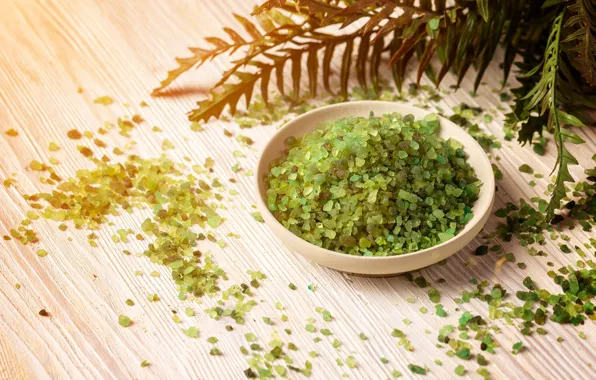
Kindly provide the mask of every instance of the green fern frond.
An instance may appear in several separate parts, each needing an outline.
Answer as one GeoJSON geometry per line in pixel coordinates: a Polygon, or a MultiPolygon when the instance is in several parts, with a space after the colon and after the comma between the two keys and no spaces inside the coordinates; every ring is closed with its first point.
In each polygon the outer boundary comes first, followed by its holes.
{"type": "Polygon", "coordinates": [[[571,31],[562,43],[569,44],[569,51],[572,57],[571,61],[573,65],[581,74],[587,83],[592,86],[596,86],[596,2],[589,0],[575,0],[574,4],[569,6],[569,10],[572,15],[565,24],[565,27],[571,31]]]}
{"type": "Polygon", "coordinates": [[[543,63],[526,75],[530,76],[541,70],[541,77],[535,87],[526,94],[522,99],[527,101],[524,109],[528,111],[539,108],[542,116],[548,111],[548,123],[553,129],[553,135],[557,145],[558,156],[557,161],[553,170],[556,174],[554,189],[546,211],[548,220],[552,219],[556,210],[560,207],[561,200],[565,197],[566,193],[565,183],[575,181],[569,171],[569,166],[579,164],[575,158],[566,147],[565,142],[578,143],[584,142],[578,136],[562,128],[562,124],[583,125],[578,119],[560,110],[557,98],[560,62],[560,46],[565,10],[564,7],[552,24],[552,28],[548,40],[543,63]]]}

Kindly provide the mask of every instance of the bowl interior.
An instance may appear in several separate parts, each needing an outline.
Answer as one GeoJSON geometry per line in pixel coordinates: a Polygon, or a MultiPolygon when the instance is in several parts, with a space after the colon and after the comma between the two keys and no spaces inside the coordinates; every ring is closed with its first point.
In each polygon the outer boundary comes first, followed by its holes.
{"type": "Polygon", "coordinates": [[[494,176],[490,162],[486,154],[479,144],[466,132],[460,127],[445,118],[439,117],[440,124],[439,135],[444,138],[454,138],[462,144],[468,157],[468,161],[482,182],[479,197],[472,209],[474,216],[454,238],[430,248],[396,256],[376,257],[353,256],[324,249],[304,241],[285,229],[274,217],[268,209],[266,203],[266,184],[264,180],[269,172],[271,162],[282,156],[286,148],[285,141],[289,136],[299,137],[313,130],[321,122],[344,118],[349,116],[366,117],[372,112],[376,115],[396,112],[403,115],[410,114],[414,115],[416,119],[421,119],[432,112],[420,108],[392,102],[376,101],[356,101],[336,104],[319,108],[306,113],[289,122],[274,135],[265,147],[258,162],[256,177],[258,193],[257,204],[267,224],[275,223],[295,238],[287,237],[292,240],[297,239],[310,245],[310,249],[315,249],[322,252],[352,258],[375,260],[392,259],[413,255],[418,255],[439,248],[445,244],[463,235],[484,218],[485,214],[491,210],[494,193],[494,176]]]}

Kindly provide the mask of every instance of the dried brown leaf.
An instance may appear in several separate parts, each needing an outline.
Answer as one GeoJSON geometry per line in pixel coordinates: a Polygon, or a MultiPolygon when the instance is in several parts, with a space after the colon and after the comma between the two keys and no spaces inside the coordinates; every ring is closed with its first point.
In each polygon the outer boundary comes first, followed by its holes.
{"type": "Polygon", "coordinates": [[[370,59],[370,78],[374,89],[378,92],[379,88],[379,69],[381,61],[381,56],[384,49],[384,38],[380,37],[374,41],[373,48],[370,59]]]}
{"type": "Polygon", "coordinates": [[[424,72],[430,66],[430,61],[435,53],[438,47],[441,43],[441,36],[438,40],[434,39],[427,42],[423,55],[420,59],[417,74],[417,83],[419,86],[421,78],[424,72]]]}
{"type": "Polygon", "coordinates": [[[398,50],[394,53],[389,62],[390,66],[394,64],[399,60],[405,56],[405,54],[412,50],[416,44],[424,34],[425,32],[423,27],[419,27],[417,31],[415,31],[413,36],[406,38],[401,44],[398,50]]]}
{"type": "Polygon", "coordinates": [[[364,27],[363,33],[369,32],[375,27],[382,21],[387,19],[393,12],[396,7],[397,6],[391,3],[385,5],[381,10],[368,21],[364,27]]]}
{"type": "Polygon", "coordinates": [[[347,99],[348,93],[348,83],[349,77],[352,58],[353,44],[353,39],[349,39],[346,43],[345,49],[342,58],[341,70],[340,75],[340,82],[341,94],[345,100],[347,99]]]}
{"type": "Polygon", "coordinates": [[[325,48],[323,60],[323,83],[326,90],[329,94],[335,95],[330,86],[331,68],[331,63],[336,46],[335,42],[332,41],[325,44],[325,48]]]}
{"type": "Polygon", "coordinates": [[[355,66],[357,78],[362,89],[366,90],[367,85],[366,74],[366,61],[368,60],[369,56],[368,57],[370,43],[371,31],[362,35],[359,45],[358,50],[356,62],[356,66],[355,66]]]}
{"type": "Polygon", "coordinates": [[[300,94],[300,87],[301,71],[302,73],[301,66],[301,60],[303,52],[302,50],[294,50],[291,54],[291,74],[293,85],[294,99],[298,101],[300,94]]]}
{"type": "Polygon", "coordinates": [[[321,45],[312,45],[309,50],[307,60],[307,65],[309,80],[309,87],[311,96],[316,96],[317,89],[318,69],[318,51],[321,45]]]}

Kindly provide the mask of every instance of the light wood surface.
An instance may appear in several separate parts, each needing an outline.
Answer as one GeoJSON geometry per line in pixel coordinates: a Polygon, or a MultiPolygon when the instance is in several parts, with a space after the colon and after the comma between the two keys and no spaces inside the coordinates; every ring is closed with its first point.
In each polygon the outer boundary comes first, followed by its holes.
{"type": "MultiPolygon", "coordinates": [[[[89,248],[84,231],[59,232],[56,224],[39,220],[33,223],[40,236],[40,244],[26,247],[12,241],[0,243],[0,378],[155,378],[240,379],[247,364],[237,347],[245,343],[242,333],[250,331],[258,335],[262,344],[268,343],[272,328],[261,321],[262,316],[280,317],[273,305],[277,300],[285,305],[290,322],[274,326],[278,331],[289,326],[293,331],[291,339],[301,349],[293,355],[301,365],[312,349],[321,355],[313,361],[312,379],[340,378],[343,373],[354,379],[385,379],[396,369],[409,378],[408,362],[430,367],[429,378],[453,378],[455,365],[465,364],[471,377],[476,377],[477,364],[447,357],[444,350],[436,348],[438,328],[448,323],[458,324],[455,299],[463,289],[473,289],[472,278],[499,282],[513,294],[528,274],[545,287],[557,290],[546,274],[549,260],[557,267],[576,262],[575,254],[563,255],[551,241],[545,248],[549,257],[531,257],[516,242],[503,245],[528,267],[524,270],[509,262],[495,269],[496,255],[473,257],[470,252],[480,243],[479,239],[443,264],[420,271],[432,283],[443,277],[447,282],[438,285],[449,319],[419,313],[420,306],[435,310],[425,291],[402,277],[366,278],[342,274],[311,263],[284,248],[264,225],[255,222],[250,215],[254,197],[253,178],[240,175],[235,198],[220,231],[240,233],[241,239],[227,239],[228,247],[212,249],[217,261],[235,281],[247,280],[246,269],[260,269],[270,277],[257,292],[262,301],[251,313],[246,325],[226,333],[224,322],[211,319],[201,310],[214,304],[210,299],[201,305],[180,302],[166,268],[153,266],[147,259],[121,255],[122,248],[110,242],[111,231],[100,231],[99,248],[89,248]],[[336,317],[328,326],[344,344],[337,351],[326,340],[316,345],[304,328],[307,317],[317,317],[315,306],[323,306],[336,317]],[[190,305],[198,311],[195,318],[184,317],[182,326],[197,325],[202,333],[200,339],[188,339],[171,319],[173,308],[181,312],[190,305]],[[394,328],[402,329],[412,341],[416,351],[408,352],[389,335],[394,328]],[[219,336],[223,357],[209,356],[208,336],[219,336]],[[356,368],[339,367],[335,361],[353,354],[360,365],[356,368]],[[136,323],[127,330],[118,325],[118,314],[128,314],[136,323]],[[147,302],[148,293],[159,293],[161,302],[147,302]],[[44,247],[50,255],[38,259],[35,250],[44,247]],[[50,311],[49,319],[38,315],[40,308],[50,311]],[[163,275],[157,279],[147,274],[155,269],[163,275]],[[136,307],[124,305],[127,298],[135,299],[136,307]],[[289,281],[299,286],[297,291],[288,290],[289,281]],[[365,342],[357,337],[361,331],[370,338],[365,342]],[[391,361],[386,366],[379,362],[382,355],[391,361]],[[141,369],[142,360],[150,361],[151,366],[141,369]],[[316,291],[307,290],[308,284],[316,284],[316,291]],[[410,297],[418,298],[413,305],[405,300],[410,297]],[[434,365],[433,359],[441,359],[443,366],[434,365]],[[135,276],[134,271],[143,270],[145,276],[135,276]]],[[[224,57],[184,76],[172,88],[172,96],[152,100],[148,95],[173,65],[173,56],[185,56],[187,46],[201,45],[203,36],[220,35],[221,26],[234,25],[232,12],[248,15],[254,2],[242,0],[64,0],[60,1],[6,0],[0,1],[0,130],[17,129],[19,137],[0,136],[0,180],[16,173],[17,185],[10,188],[0,187],[0,235],[5,235],[24,218],[28,207],[21,196],[47,188],[39,184],[39,174],[26,168],[31,160],[47,161],[52,155],[61,162],[56,171],[65,178],[89,164],[66,137],[68,129],[95,130],[104,122],[139,112],[149,122],[134,132],[139,156],[158,157],[164,136],[178,147],[170,154],[179,161],[185,155],[200,163],[209,155],[215,159],[216,176],[227,179],[236,160],[230,153],[241,145],[223,135],[223,126],[237,133],[239,126],[214,120],[203,133],[192,133],[185,115],[226,67],[224,57]],[[93,104],[94,97],[110,94],[117,102],[109,107],[93,104]],[[47,147],[52,140],[63,148],[51,154],[47,147]],[[157,125],[165,131],[161,135],[149,132],[149,125],[157,125]],[[151,106],[141,109],[138,105],[144,99],[151,106]]],[[[495,321],[503,330],[496,338],[503,347],[488,357],[493,378],[593,378],[596,361],[596,326],[591,321],[578,329],[549,323],[547,336],[523,337],[515,327],[495,321]],[[523,355],[510,355],[512,343],[522,340],[527,348],[523,355]],[[578,338],[578,330],[586,332],[586,340],[578,338]]],[[[527,184],[530,178],[516,169],[525,162],[547,176],[554,163],[553,143],[543,158],[514,142],[506,142],[496,153],[505,178],[499,182],[495,208],[507,202],[544,194],[548,180],[537,180],[534,189],[527,184]]],[[[496,112],[489,129],[502,138],[502,112],[498,110],[501,73],[496,65],[491,67],[476,98],[469,95],[470,77],[462,90],[444,97],[441,105],[446,109],[463,101],[496,112]]],[[[574,151],[585,168],[596,149],[595,134],[579,133],[588,142],[574,151]]],[[[263,146],[275,127],[258,127],[241,132],[255,139],[257,150],[263,146]]],[[[487,317],[486,304],[475,301],[459,307],[487,317]]],[[[135,228],[144,218],[135,214],[118,219],[118,225],[135,228]]],[[[577,229],[569,232],[574,246],[587,241],[588,235],[577,229]]],[[[255,168],[257,152],[241,160],[243,168],[255,168]]],[[[105,139],[109,145],[122,144],[124,140],[109,134],[105,139]]],[[[490,218],[486,230],[493,231],[498,220],[490,218]]],[[[142,252],[142,242],[134,242],[131,248],[142,252]]],[[[582,166],[572,168],[575,176],[582,176],[582,166]]],[[[453,78],[446,78],[444,88],[453,83],[453,78]]]]}

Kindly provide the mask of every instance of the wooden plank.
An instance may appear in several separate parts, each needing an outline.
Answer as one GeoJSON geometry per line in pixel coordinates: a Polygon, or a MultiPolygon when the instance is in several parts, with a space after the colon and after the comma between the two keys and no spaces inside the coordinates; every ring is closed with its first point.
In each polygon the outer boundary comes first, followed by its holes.
{"type": "MultiPolygon", "coordinates": [[[[576,262],[576,255],[562,255],[555,244],[547,244],[548,258],[529,257],[525,249],[514,242],[503,245],[528,267],[523,271],[514,264],[506,264],[497,269],[495,256],[470,257],[479,239],[441,266],[433,266],[419,272],[432,282],[445,277],[446,283],[437,285],[449,318],[419,313],[421,305],[434,310],[425,292],[401,277],[378,279],[350,276],[317,266],[284,248],[264,226],[252,221],[250,204],[254,203],[253,178],[238,175],[240,196],[234,198],[222,231],[240,233],[242,239],[227,239],[228,248],[213,250],[218,262],[235,282],[247,278],[246,269],[260,269],[270,277],[257,292],[263,301],[250,316],[256,319],[228,334],[224,323],[212,320],[200,310],[214,305],[211,299],[200,305],[179,301],[167,269],[154,266],[147,260],[121,254],[122,247],[112,244],[109,231],[99,231],[99,248],[89,248],[84,231],[59,232],[54,223],[35,222],[44,249],[51,253],[41,260],[34,254],[38,246],[23,246],[12,241],[0,243],[0,378],[225,378],[241,378],[247,363],[238,351],[245,332],[255,332],[263,345],[270,339],[271,328],[260,321],[261,316],[280,317],[273,305],[277,300],[286,306],[289,322],[275,327],[293,329],[292,340],[301,350],[294,356],[302,364],[311,348],[321,355],[314,361],[313,378],[336,378],[345,372],[355,378],[386,378],[396,369],[408,376],[407,363],[429,365],[431,378],[451,378],[458,361],[447,357],[436,345],[436,326],[457,322],[456,307],[486,316],[486,306],[477,302],[459,306],[453,301],[463,289],[472,289],[471,278],[495,280],[514,291],[526,275],[556,290],[546,273],[549,260],[557,267],[576,262]],[[314,345],[304,326],[308,317],[316,317],[315,306],[325,306],[336,318],[328,326],[343,343],[338,351],[326,341],[314,345]],[[198,311],[196,318],[184,318],[183,326],[198,325],[202,333],[199,340],[187,339],[171,319],[171,309],[181,311],[190,304],[198,311]],[[414,353],[398,347],[390,334],[393,328],[402,328],[415,344],[414,353]],[[219,336],[223,357],[208,356],[207,336],[219,336]],[[356,368],[339,367],[334,360],[353,354],[360,365],[356,368]],[[117,324],[118,314],[128,314],[136,324],[125,330],[117,324]],[[158,293],[162,300],[153,304],[145,300],[148,293],[158,293]],[[138,306],[128,307],[123,303],[126,298],[134,299],[138,306]],[[38,315],[40,308],[50,311],[49,319],[38,315]],[[299,287],[294,293],[286,287],[290,281],[299,287]],[[150,271],[160,271],[160,279],[147,276],[150,271]],[[390,364],[382,366],[379,357],[388,357],[390,364]],[[370,338],[365,342],[357,337],[361,331],[370,338]],[[317,291],[307,291],[308,284],[316,284],[317,291]],[[151,362],[151,367],[140,368],[143,360],[151,362]],[[444,362],[442,367],[432,364],[435,358],[444,362]],[[146,276],[134,276],[135,270],[142,270],[146,276]],[[411,296],[418,300],[413,304],[406,301],[411,296]]],[[[173,66],[173,57],[187,55],[187,47],[200,45],[202,37],[221,34],[221,26],[234,25],[232,12],[248,15],[254,3],[242,0],[48,1],[21,0],[0,2],[0,129],[17,128],[19,137],[0,136],[0,179],[16,173],[17,187],[0,188],[0,235],[5,235],[24,218],[28,208],[21,195],[42,190],[37,173],[27,169],[30,160],[46,161],[53,156],[62,162],[56,169],[60,176],[70,177],[76,169],[89,166],[65,134],[69,129],[95,130],[105,122],[139,112],[148,121],[134,133],[136,154],[150,158],[160,154],[164,136],[177,145],[171,156],[178,161],[187,156],[199,163],[213,156],[217,177],[231,177],[230,167],[239,160],[244,168],[254,168],[258,153],[250,151],[247,158],[236,160],[230,153],[241,146],[223,135],[222,127],[254,138],[258,151],[275,131],[274,127],[258,127],[242,131],[232,122],[213,121],[204,133],[191,133],[186,114],[226,67],[226,59],[218,59],[181,77],[172,87],[171,96],[151,100],[148,94],[173,66]],[[107,107],[92,103],[100,95],[112,95],[117,104],[107,107]],[[52,154],[47,148],[52,140],[63,148],[52,154]],[[163,129],[162,135],[147,132],[153,124],[163,129]],[[148,101],[149,108],[140,108],[139,102],[148,101]]],[[[593,322],[580,328],[589,337],[582,341],[573,327],[550,324],[547,337],[523,337],[515,328],[506,328],[496,337],[504,349],[490,358],[490,371],[497,378],[588,378],[596,361],[593,322]],[[521,339],[529,349],[523,355],[509,356],[510,346],[521,339]],[[566,342],[555,342],[560,335],[566,342]]],[[[505,177],[500,183],[496,207],[515,200],[543,194],[548,180],[537,180],[534,189],[527,185],[530,178],[517,170],[525,162],[547,176],[556,160],[552,142],[543,158],[514,142],[506,142],[496,154],[505,177]]],[[[460,91],[443,96],[441,106],[446,109],[463,102],[493,110],[496,117],[487,127],[502,140],[503,112],[495,108],[499,105],[500,71],[495,64],[490,69],[477,96],[468,95],[473,81],[469,77],[460,91]]],[[[578,178],[596,150],[594,135],[581,132],[587,143],[574,151],[581,164],[572,170],[578,178]]],[[[119,220],[119,226],[139,226],[144,215],[134,213],[119,220]]],[[[577,229],[570,231],[574,244],[588,241],[589,235],[577,229]]],[[[125,144],[125,139],[109,134],[103,138],[109,146],[125,144]]],[[[142,252],[143,242],[133,242],[131,250],[142,252]]],[[[492,232],[497,222],[493,217],[486,228],[492,232]]],[[[478,365],[471,363],[465,365],[472,374],[478,365]]],[[[446,78],[444,89],[455,82],[446,78]]]]}

